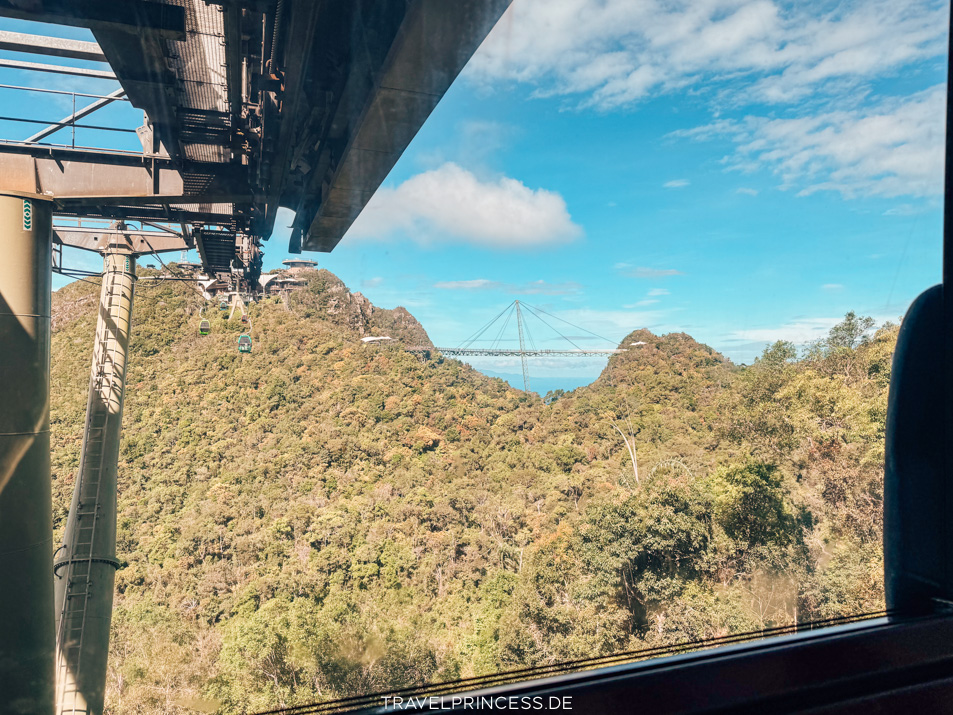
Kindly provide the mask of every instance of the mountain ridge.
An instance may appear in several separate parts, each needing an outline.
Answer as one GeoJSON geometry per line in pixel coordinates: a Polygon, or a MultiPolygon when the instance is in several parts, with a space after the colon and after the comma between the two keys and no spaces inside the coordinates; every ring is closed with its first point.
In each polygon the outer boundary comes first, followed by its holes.
{"type": "MultiPolygon", "coordinates": [[[[863,343],[807,359],[770,351],[754,366],[741,369],[685,334],[634,331],[622,341],[646,343],[611,358],[599,379],[548,404],[452,359],[411,355],[401,345],[430,338],[409,312],[378,309],[327,271],[314,271],[285,304],[270,298],[249,306],[253,353],[237,353],[238,319],[230,321],[183,284],[140,281],[135,304],[119,474],[118,572],[108,699],[112,713],[186,712],[176,700],[199,697],[217,702],[221,713],[242,713],[786,623],[882,606],[878,511],[883,413],[894,327],[863,343]],[[365,345],[359,338],[385,333],[395,344],[365,345]],[[211,335],[198,335],[199,315],[211,318],[211,335]],[[639,461],[637,478],[626,442],[633,444],[639,461]]],[[[76,282],[54,293],[52,452],[55,524],[62,529],[78,459],[98,287],[76,282]]]]}

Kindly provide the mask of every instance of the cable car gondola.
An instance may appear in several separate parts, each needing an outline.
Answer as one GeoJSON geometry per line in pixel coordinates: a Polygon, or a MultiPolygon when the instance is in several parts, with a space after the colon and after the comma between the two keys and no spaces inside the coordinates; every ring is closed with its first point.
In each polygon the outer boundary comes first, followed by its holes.
{"type": "Polygon", "coordinates": [[[222,300],[219,305],[219,310],[224,311],[228,310],[228,302],[224,300],[222,300]]]}
{"type": "Polygon", "coordinates": [[[249,323],[249,319],[247,314],[242,314],[240,320],[241,324],[246,325],[250,324],[249,323]]]}
{"type": "Polygon", "coordinates": [[[252,340],[248,334],[241,334],[238,339],[238,344],[239,352],[244,353],[250,353],[252,349],[252,340]]]}
{"type": "Polygon", "coordinates": [[[200,321],[199,330],[199,334],[204,336],[209,334],[210,330],[210,321],[204,318],[200,321]]]}

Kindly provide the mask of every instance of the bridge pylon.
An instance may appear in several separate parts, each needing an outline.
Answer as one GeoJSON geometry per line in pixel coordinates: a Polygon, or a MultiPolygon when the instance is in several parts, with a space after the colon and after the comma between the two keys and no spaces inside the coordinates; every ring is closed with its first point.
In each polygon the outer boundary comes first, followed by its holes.
{"type": "Polygon", "coordinates": [[[517,320],[517,325],[519,345],[523,380],[524,384],[524,391],[529,393],[530,389],[529,374],[526,357],[526,350],[524,338],[524,334],[522,312],[520,306],[520,300],[514,301],[517,320]]]}
{"type": "Polygon", "coordinates": [[[52,518],[49,420],[52,259],[52,202],[43,196],[0,192],[0,585],[0,713],[52,713],[54,705],[54,630],[52,568],[52,518]]]}

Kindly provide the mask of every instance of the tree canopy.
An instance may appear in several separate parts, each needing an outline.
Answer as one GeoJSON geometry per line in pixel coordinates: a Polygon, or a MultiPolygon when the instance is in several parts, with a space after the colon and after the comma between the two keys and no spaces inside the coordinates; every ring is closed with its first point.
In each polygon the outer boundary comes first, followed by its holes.
{"type": "MultiPolygon", "coordinates": [[[[895,325],[872,332],[872,320],[849,313],[821,346],[799,356],[793,345],[776,342],[750,367],[739,367],[687,335],[633,331],[621,344],[645,343],[613,357],[594,384],[541,399],[437,354],[426,361],[402,350],[403,343],[427,344],[426,332],[406,310],[382,311],[322,270],[284,305],[270,298],[250,306],[254,352],[239,355],[234,340],[244,326],[210,310],[211,335],[197,334],[202,300],[183,283],[141,284],[137,290],[120,461],[117,592],[107,701],[109,713],[186,713],[190,702],[206,702],[222,713],[245,713],[392,688],[874,610],[883,606],[881,532],[884,421],[895,325]],[[632,458],[615,424],[634,441],[640,480],[633,479],[632,458]],[[395,343],[366,345],[359,338],[384,333],[395,343]]],[[[96,286],[76,282],[54,294],[52,439],[56,525],[63,528],[78,461],[97,296],[96,286]]]]}

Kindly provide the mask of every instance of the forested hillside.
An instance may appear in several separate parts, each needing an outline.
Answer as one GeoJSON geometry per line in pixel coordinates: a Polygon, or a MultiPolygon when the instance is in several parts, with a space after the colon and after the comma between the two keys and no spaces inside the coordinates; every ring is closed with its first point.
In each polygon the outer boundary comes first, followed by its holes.
{"type": "MultiPolygon", "coordinates": [[[[543,401],[449,359],[420,360],[395,345],[364,345],[359,337],[384,334],[413,344],[426,343],[426,333],[407,311],[380,311],[322,270],[285,304],[270,299],[250,307],[254,352],[237,353],[240,324],[211,309],[212,334],[201,338],[196,330],[202,301],[186,284],[140,282],[137,292],[120,464],[118,574],[107,704],[111,714],[193,712],[178,704],[216,701],[221,713],[245,713],[428,681],[442,680],[882,608],[881,502],[884,421],[895,326],[877,330],[853,314],[804,355],[779,342],[751,367],[739,368],[687,335],[633,331],[593,385],[543,401]]],[[[98,286],[76,282],[54,294],[52,435],[56,524],[63,527],[78,462],[98,286]]]]}

